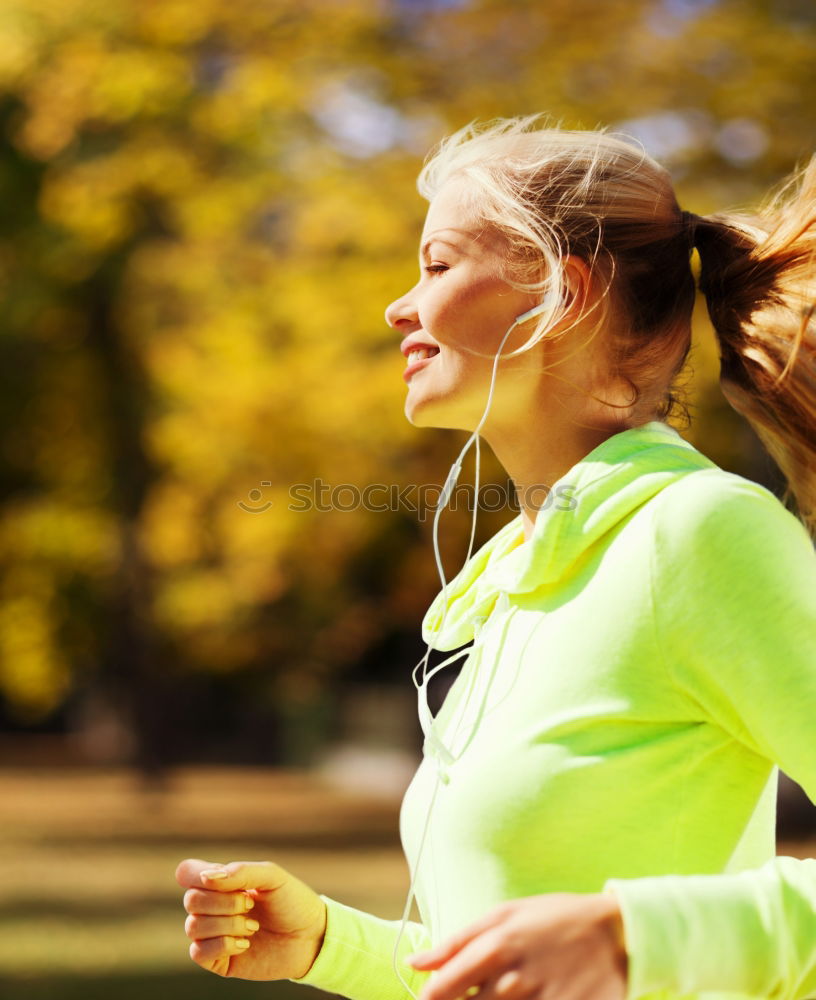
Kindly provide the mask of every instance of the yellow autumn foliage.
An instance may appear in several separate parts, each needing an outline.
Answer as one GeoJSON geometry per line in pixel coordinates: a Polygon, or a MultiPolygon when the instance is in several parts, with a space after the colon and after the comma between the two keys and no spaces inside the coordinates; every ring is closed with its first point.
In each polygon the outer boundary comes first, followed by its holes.
{"type": "MultiPolygon", "coordinates": [[[[5,0],[0,11],[0,297],[3,301],[0,472],[0,694],[12,717],[47,718],[81,685],[113,677],[124,692],[216,671],[244,678],[268,671],[268,692],[321,691],[364,659],[396,678],[412,667],[381,652],[390,640],[406,643],[436,586],[427,522],[414,510],[320,509],[319,484],[348,501],[372,483],[398,487],[440,482],[460,438],[411,428],[403,417],[402,357],[383,317],[385,305],[417,280],[417,243],[425,210],[413,184],[430,144],[471,119],[544,110],[568,127],[610,126],[633,134],[674,171],[682,206],[702,212],[754,201],[813,146],[814,19],[812,4],[687,0],[466,2],[335,0],[5,0]]],[[[691,387],[694,442],[734,470],[772,480],[772,471],[717,392],[717,345],[698,310],[691,387]]],[[[464,551],[468,525],[453,517],[447,524],[446,553],[454,564],[464,551]]],[[[498,513],[481,522],[484,534],[502,520],[498,513]]]]}

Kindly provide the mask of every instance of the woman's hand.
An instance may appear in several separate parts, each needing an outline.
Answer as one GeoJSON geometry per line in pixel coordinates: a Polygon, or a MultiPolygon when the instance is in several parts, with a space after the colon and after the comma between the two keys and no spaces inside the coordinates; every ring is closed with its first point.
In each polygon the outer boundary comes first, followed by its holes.
{"type": "Polygon", "coordinates": [[[309,970],[321,948],[326,926],[326,907],[319,895],[282,868],[270,862],[235,862],[223,865],[188,858],[176,869],[176,880],[185,889],[184,906],[188,913],[185,929],[192,942],[190,949],[191,958],[202,967],[221,976],[262,981],[302,977],[309,970]]]}
{"type": "Polygon", "coordinates": [[[611,894],[551,894],[518,899],[500,905],[438,947],[409,958],[409,964],[421,971],[439,970],[426,983],[418,1000],[459,1000],[467,995],[487,1000],[625,1000],[627,962],[620,909],[611,894]]]}

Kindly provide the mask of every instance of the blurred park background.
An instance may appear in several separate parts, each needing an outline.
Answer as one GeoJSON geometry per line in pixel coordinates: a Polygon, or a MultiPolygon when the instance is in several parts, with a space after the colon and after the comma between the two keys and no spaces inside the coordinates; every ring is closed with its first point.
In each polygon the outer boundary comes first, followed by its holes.
{"type": "MultiPolygon", "coordinates": [[[[0,996],[14,1000],[174,997],[308,996],[304,988],[221,982],[189,964],[172,872],[180,857],[275,857],[322,892],[397,917],[408,882],[397,844],[397,804],[421,751],[409,673],[423,651],[417,626],[436,589],[427,495],[414,487],[442,482],[461,436],[413,429],[402,416],[404,362],[383,319],[384,306],[416,281],[416,254],[425,208],[413,185],[427,148],[471,119],[545,111],[568,128],[606,126],[633,136],[672,171],[682,206],[700,213],[753,205],[816,149],[816,5],[807,0],[1,0],[0,15],[0,817],[6,864],[0,887],[0,996]],[[372,483],[391,491],[376,511],[359,501],[372,483]]],[[[687,382],[692,425],[680,431],[723,466],[782,492],[779,474],[749,429],[719,395],[716,344],[700,310],[687,382]]],[[[444,554],[455,567],[465,552],[470,518],[454,511],[443,522],[444,554]]],[[[482,541],[515,512],[507,507],[481,512],[477,537],[482,541]]],[[[792,797],[789,849],[807,852],[807,810],[797,827],[792,797]]],[[[488,461],[488,480],[507,486],[488,461]]]]}

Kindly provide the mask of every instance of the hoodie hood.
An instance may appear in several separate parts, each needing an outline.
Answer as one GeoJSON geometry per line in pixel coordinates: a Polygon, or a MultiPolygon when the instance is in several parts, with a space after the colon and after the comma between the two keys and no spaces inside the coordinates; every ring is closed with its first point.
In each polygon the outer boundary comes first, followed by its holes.
{"type": "Polygon", "coordinates": [[[694,471],[718,467],[669,425],[661,421],[654,421],[611,435],[553,484],[548,505],[537,513],[532,537],[525,542],[521,514],[506,525],[472,556],[459,573],[433,601],[422,622],[423,641],[440,650],[452,650],[473,640],[476,625],[488,617],[500,594],[524,594],[545,585],[551,585],[568,575],[581,555],[666,486],[694,471]]]}

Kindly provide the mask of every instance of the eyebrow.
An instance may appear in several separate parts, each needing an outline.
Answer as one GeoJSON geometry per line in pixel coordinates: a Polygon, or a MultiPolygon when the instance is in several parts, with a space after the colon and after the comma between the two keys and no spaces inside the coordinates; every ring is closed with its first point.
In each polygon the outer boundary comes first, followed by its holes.
{"type": "Polygon", "coordinates": [[[446,232],[460,232],[467,236],[463,231],[447,229],[443,229],[431,234],[425,241],[422,246],[420,253],[422,257],[426,256],[432,243],[441,243],[457,249],[461,246],[461,239],[458,243],[450,240],[441,238],[437,233],[446,232]]]}

